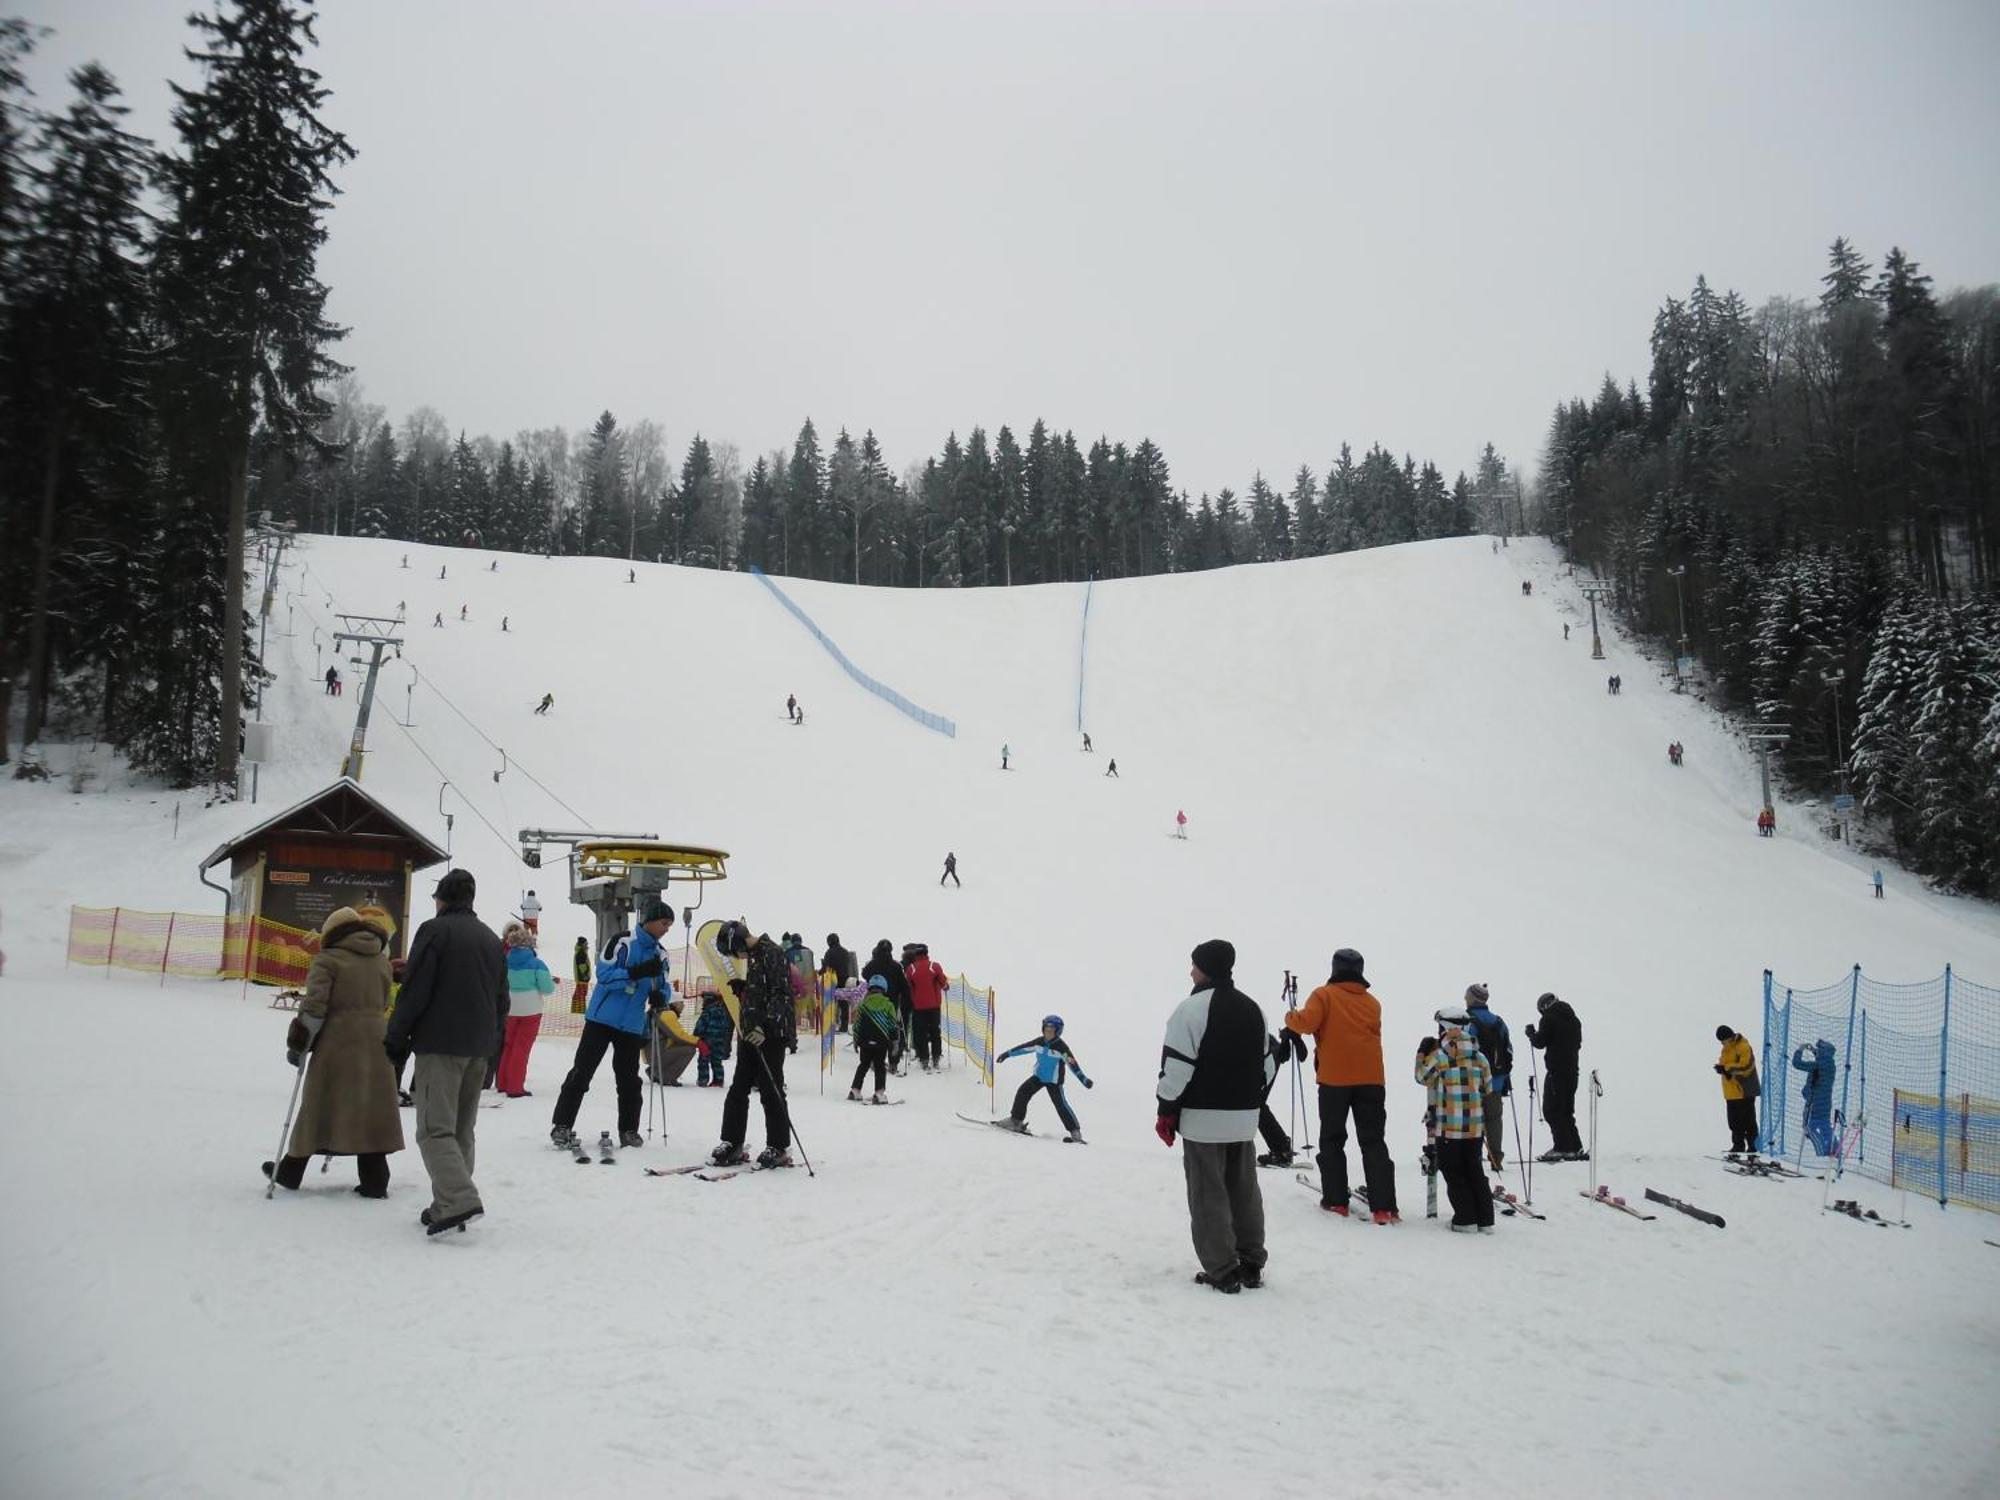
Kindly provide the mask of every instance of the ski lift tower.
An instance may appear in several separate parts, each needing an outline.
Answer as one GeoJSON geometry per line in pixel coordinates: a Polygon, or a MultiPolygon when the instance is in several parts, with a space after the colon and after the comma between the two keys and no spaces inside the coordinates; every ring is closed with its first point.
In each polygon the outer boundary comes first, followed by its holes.
{"type": "Polygon", "coordinates": [[[683,923],[691,925],[707,882],[726,879],[728,851],[661,840],[656,836],[529,828],[520,830],[521,856],[528,868],[541,868],[544,845],[570,846],[570,899],[594,912],[596,951],[602,953],[609,940],[629,930],[633,911],[645,897],[655,895],[674,905],[670,892],[673,882],[693,883],[694,901],[683,905],[683,923]]]}
{"type": "Polygon", "coordinates": [[[1590,609],[1592,637],[1592,660],[1603,660],[1604,655],[1599,628],[1597,608],[1600,599],[1608,601],[1613,593],[1612,585],[1605,581],[1591,580],[1582,585],[1580,591],[1588,601],[1590,609]]]}
{"type": "Polygon", "coordinates": [[[333,635],[337,651],[341,643],[370,647],[373,654],[365,661],[358,655],[350,659],[354,665],[367,667],[348,754],[343,763],[341,774],[358,782],[362,780],[365,740],[377,678],[385,650],[393,649],[397,658],[401,656],[402,639],[397,632],[402,623],[399,618],[341,614],[337,617],[344,627],[333,635]]]}

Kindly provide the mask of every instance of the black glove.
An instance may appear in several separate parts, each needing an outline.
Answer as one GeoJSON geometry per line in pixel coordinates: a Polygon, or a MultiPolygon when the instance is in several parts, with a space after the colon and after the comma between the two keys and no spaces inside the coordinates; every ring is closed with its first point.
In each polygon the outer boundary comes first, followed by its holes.
{"type": "Polygon", "coordinates": [[[1537,1036],[1536,1026],[1530,1022],[1525,1028],[1525,1034],[1531,1042],[1535,1041],[1537,1036]]]}
{"type": "Polygon", "coordinates": [[[385,1038],[383,1045],[385,1053],[390,1063],[399,1073],[407,1061],[409,1054],[407,1047],[385,1038]]]}
{"type": "Polygon", "coordinates": [[[1306,1058],[1307,1049],[1302,1037],[1287,1028],[1279,1030],[1279,1036],[1280,1045],[1289,1047],[1295,1057],[1302,1061],[1306,1058]]]}
{"type": "Polygon", "coordinates": [[[656,977],[662,975],[662,960],[656,955],[641,963],[628,966],[627,971],[629,977],[636,980],[656,977]]]}
{"type": "Polygon", "coordinates": [[[1719,1063],[1714,1066],[1714,1071],[1719,1075],[1725,1074],[1725,1067],[1719,1063]]]}
{"type": "Polygon", "coordinates": [[[302,1065],[305,1055],[303,1051],[296,1049],[288,1049],[286,1053],[286,1059],[289,1065],[296,1069],[302,1065]]]}

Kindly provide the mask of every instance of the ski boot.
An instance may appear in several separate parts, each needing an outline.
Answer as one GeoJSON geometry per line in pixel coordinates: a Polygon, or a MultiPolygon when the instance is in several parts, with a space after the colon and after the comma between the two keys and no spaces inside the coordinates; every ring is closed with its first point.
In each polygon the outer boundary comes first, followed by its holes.
{"type": "Polygon", "coordinates": [[[619,1134],[619,1145],[623,1148],[639,1148],[644,1146],[644,1138],[638,1131],[628,1130],[621,1130],[619,1134]]]}
{"type": "MultiPolygon", "coordinates": [[[[890,1102],[885,1092],[879,1091],[875,1091],[870,1102],[875,1105],[886,1105],[890,1102]]],[[[858,1091],[852,1096],[858,1099],[860,1096],[858,1091]]]]}
{"type": "MultiPolygon", "coordinates": [[[[847,1096],[848,1100],[854,1102],[860,1102],[863,1096],[859,1088],[850,1089],[847,1096]]],[[[880,1096],[878,1094],[877,1099],[879,1103],[880,1096]]]]}
{"type": "Polygon", "coordinates": [[[716,1166],[730,1166],[749,1163],[750,1157],[740,1146],[724,1141],[711,1151],[710,1161],[716,1166]]]}
{"type": "Polygon", "coordinates": [[[759,1171],[793,1166],[793,1160],[788,1152],[774,1146],[769,1146],[757,1156],[755,1165],[759,1171]]]}
{"type": "Polygon", "coordinates": [[[551,1128],[550,1137],[553,1147],[573,1153],[580,1151],[582,1147],[580,1139],[573,1128],[557,1126],[551,1128]]]}
{"type": "Polygon", "coordinates": [[[1027,1135],[1029,1131],[1024,1120],[1020,1120],[1009,1116],[995,1121],[994,1124],[1004,1129],[1027,1135]]]}
{"type": "Polygon", "coordinates": [[[1294,1153],[1289,1151],[1281,1152],[1274,1151],[1258,1155],[1258,1164],[1262,1167],[1291,1167],[1294,1163],[1294,1153]]]}
{"type": "Polygon", "coordinates": [[[1372,1222],[1378,1226],[1386,1226],[1401,1223],[1399,1213],[1391,1210],[1375,1210],[1372,1214],[1372,1222]]]}
{"type": "Polygon", "coordinates": [[[1079,1130],[1066,1132],[1063,1138],[1064,1143],[1070,1143],[1083,1144],[1087,1143],[1079,1130]]]}

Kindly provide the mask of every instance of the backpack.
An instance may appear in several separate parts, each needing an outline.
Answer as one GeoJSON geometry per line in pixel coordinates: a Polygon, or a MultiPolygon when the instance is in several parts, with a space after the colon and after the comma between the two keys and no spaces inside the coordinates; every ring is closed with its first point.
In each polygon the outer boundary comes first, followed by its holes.
{"type": "Polygon", "coordinates": [[[1497,1075],[1510,1075],[1513,1061],[1511,1046],[1503,1023],[1487,1011],[1488,1020],[1481,1022],[1478,1010],[1471,1013],[1471,1022],[1480,1051],[1486,1058],[1493,1073],[1497,1075]]]}
{"type": "Polygon", "coordinates": [[[796,1017],[789,964],[775,943],[766,942],[757,944],[749,950],[744,994],[741,1003],[741,1029],[760,1028],[769,1036],[790,1042],[795,1035],[796,1017]]]}

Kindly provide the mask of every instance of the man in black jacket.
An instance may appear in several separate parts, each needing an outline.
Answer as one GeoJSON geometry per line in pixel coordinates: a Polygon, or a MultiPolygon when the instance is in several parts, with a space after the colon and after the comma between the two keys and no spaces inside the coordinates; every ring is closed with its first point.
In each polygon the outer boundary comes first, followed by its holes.
{"type": "Polygon", "coordinates": [[[433,1187],[433,1202],[420,1218],[432,1235],[460,1225],[484,1212],[472,1175],[478,1101],[490,1057],[497,1056],[510,1003],[501,940],[475,916],[472,905],[477,888],[470,872],[454,868],[440,880],[433,892],[437,915],[419,927],[411,944],[404,982],[385,1032],[384,1047],[398,1067],[412,1053],[417,1142],[433,1187]]]}
{"type": "Polygon", "coordinates": [[[741,1042],[723,1109],[721,1140],[710,1156],[718,1166],[748,1161],[744,1146],[748,1123],[749,1095],[754,1090],[761,1096],[767,1137],[766,1149],[756,1158],[759,1168],[790,1167],[791,1130],[783,1074],[786,1057],[796,1049],[796,1014],[790,982],[790,970],[782,949],[766,933],[748,942],[741,954],[746,969],[737,1022],[741,1042]]]}
{"type": "Polygon", "coordinates": [[[1543,993],[1538,1000],[1539,1024],[1529,1024],[1524,1031],[1532,1046],[1546,1053],[1546,1071],[1543,1082],[1543,1116],[1552,1131],[1552,1149],[1540,1158],[1544,1162],[1588,1159],[1575,1120],[1575,1096],[1579,1079],[1581,1025],[1572,1008],[1552,993],[1543,993]]]}
{"type": "Polygon", "coordinates": [[[890,939],[881,939],[873,948],[870,960],[861,971],[864,980],[878,976],[883,977],[899,1017],[899,1030],[891,1051],[890,1066],[900,1074],[902,1055],[909,1045],[912,1020],[911,993],[906,972],[894,956],[890,939]]]}
{"type": "Polygon", "coordinates": [[[1193,1241],[1202,1267],[1195,1280],[1225,1294],[1261,1286],[1266,1256],[1264,1215],[1255,1156],[1258,1113],[1276,1065],[1261,1009],[1233,986],[1234,946],[1220,939],[1200,943],[1191,954],[1192,993],[1176,1007],[1166,1026],[1157,1093],[1156,1133],[1168,1147],[1181,1139],[1193,1241]]]}
{"type": "MultiPolygon", "coordinates": [[[[855,977],[855,955],[841,945],[837,934],[829,932],[821,962],[824,970],[832,973],[835,989],[849,985],[855,977]]],[[[837,1031],[849,1032],[851,1021],[849,1001],[837,1000],[837,1031]]]]}

